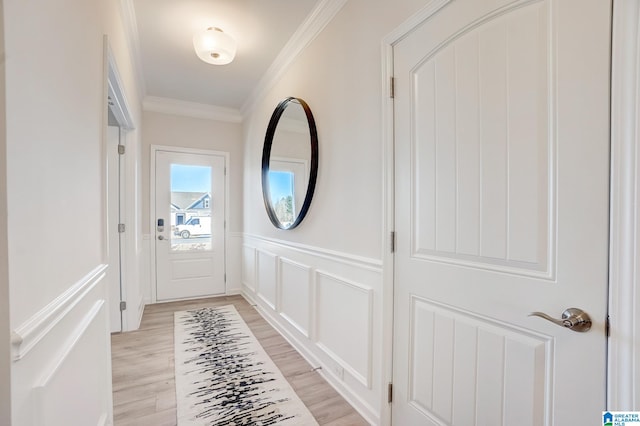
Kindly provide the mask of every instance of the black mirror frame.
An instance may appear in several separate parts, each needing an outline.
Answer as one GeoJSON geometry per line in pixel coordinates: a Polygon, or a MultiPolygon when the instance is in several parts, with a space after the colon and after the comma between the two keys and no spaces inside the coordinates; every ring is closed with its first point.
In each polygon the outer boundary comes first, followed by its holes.
{"type": "Polygon", "coordinates": [[[308,105],[304,100],[294,97],[288,97],[279,103],[275,109],[268,125],[263,148],[262,163],[262,187],[263,199],[268,216],[273,225],[280,229],[286,230],[295,228],[299,225],[306,215],[309,209],[315,188],[318,168],[318,139],[315,121],[312,113],[308,105]],[[294,101],[298,102],[302,107],[307,118],[310,134],[311,155],[310,170],[308,184],[302,207],[294,222],[288,226],[284,226],[278,219],[274,209],[270,202],[269,175],[269,164],[272,145],[277,126],[280,118],[289,104],[294,101]]]}

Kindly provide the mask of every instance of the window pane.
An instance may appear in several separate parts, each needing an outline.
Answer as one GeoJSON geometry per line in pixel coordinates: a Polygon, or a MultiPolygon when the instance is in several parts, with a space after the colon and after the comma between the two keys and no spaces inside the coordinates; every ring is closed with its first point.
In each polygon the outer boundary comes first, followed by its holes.
{"type": "Polygon", "coordinates": [[[171,251],[211,250],[211,221],[212,211],[211,190],[212,171],[210,166],[200,166],[177,164],[171,164],[171,251]]]}
{"type": "Polygon", "coordinates": [[[295,212],[294,189],[294,173],[286,171],[269,171],[269,189],[271,198],[271,202],[279,222],[285,226],[292,224],[296,216],[295,212]]]}

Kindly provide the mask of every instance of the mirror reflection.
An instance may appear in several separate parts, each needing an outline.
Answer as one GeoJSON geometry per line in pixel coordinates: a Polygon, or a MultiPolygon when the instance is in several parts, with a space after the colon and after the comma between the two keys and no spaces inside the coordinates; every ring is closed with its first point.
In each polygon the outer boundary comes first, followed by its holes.
{"type": "Polygon", "coordinates": [[[317,135],[312,114],[308,106],[303,100],[296,98],[288,98],[279,104],[272,116],[267,132],[263,154],[263,193],[268,215],[275,226],[282,229],[291,229],[298,225],[306,213],[311,201],[317,172],[317,135]]]}

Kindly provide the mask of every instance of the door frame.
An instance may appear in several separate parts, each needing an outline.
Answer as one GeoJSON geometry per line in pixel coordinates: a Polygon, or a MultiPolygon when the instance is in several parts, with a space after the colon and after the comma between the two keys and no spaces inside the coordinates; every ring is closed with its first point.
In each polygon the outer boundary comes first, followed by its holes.
{"type": "Polygon", "coordinates": [[[611,180],[609,305],[610,329],[608,363],[608,410],[631,410],[640,406],[640,332],[634,319],[640,315],[640,294],[633,289],[640,288],[639,262],[640,224],[640,211],[634,207],[638,198],[640,187],[640,169],[638,162],[640,151],[640,69],[640,4],[635,0],[613,0],[611,115],[611,180]]]}
{"type": "MultiPolygon", "coordinates": [[[[132,150],[131,145],[136,142],[132,140],[132,135],[136,127],[126,96],[114,54],[109,43],[109,38],[105,35],[103,39],[105,60],[105,121],[103,132],[103,157],[105,173],[104,177],[103,190],[105,206],[105,216],[108,220],[105,224],[103,244],[104,263],[108,263],[108,239],[111,233],[108,223],[115,223],[116,218],[109,217],[108,203],[109,195],[106,190],[106,185],[110,178],[107,173],[108,168],[107,164],[109,144],[107,136],[108,119],[106,117],[110,108],[119,125],[119,144],[125,146],[125,150],[132,150]]],[[[119,271],[121,278],[121,290],[120,301],[126,301],[134,279],[131,270],[127,266],[136,264],[137,258],[131,252],[130,248],[135,246],[134,223],[136,223],[133,208],[127,208],[127,202],[135,191],[132,179],[127,180],[128,170],[133,170],[133,158],[128,161],[126,157],[118,159],[120,163],[119,172],[119,210],[120,220],[129,226],[129,230],[119,236],[120,240],[119,271]]],[[[141,318],[138,314],[138,310],[131,306],[121,314],[121,331],[127,331],[137,329],[141,318]]],[[[129,157],[133,154],[127,153],[129,157]]]]}
{"type": "MultiPolygon", "coordinates": [[[[640,317],[640,293],[634,297],[634,288],[640,288],[640,271],[635,272],[640,266],[640,210],[633,207],[640,194],[640,101],[640,3],[635,0],[613,0],[611,102],[610,236],[609,308],[610,334],[608,341],[607,390],[607,410],[630,410],[640,405],[640,361],[637,356],[640,352],[640,330],[635,325],[634,318],[640,317]]],[[[381,389],[387,389],[387,384],[393,383],[393,320],[394,298],[394,233],[395,182],[394,157],[393,47],[424,21],[448,4],[452,0],[433,0],[383,38],[381,45],[382,70],[381,119],[383,182],[383,280],[382,311],[383,319],[382,340],[383,344],[381,389]]],[[[391,425],[391,405],[386,391],[381,393],[381,425],[391,425]]]]}
{"type": "MultiPolygon", "coordinates": [[[[157,303],[157,289],[156,274],[157,270],[156,259],[155,220],[156,216],[155,207],[156,195],[156,152],[161,151],[167,151],[176,153],[208,155],[215,155],[224,157],[225,173],[225,199],[224,220],[225,224],[229,223],[230,187],[229,183],[230,169],[230,154],[229,152],[171,146],[159,145],[151,145],[150,150],[149,165],[150,173],[149,180],[150,184],[149,225],[149,234],[152,241],[150,245],[150,267],[151,303],[157,303]]],[[[228,270],[228,245],[229,238],[227,226],[224,226],[224,236],[225,241],[224,248],[224,259],[225,271],[228,270]]],[[[225,281],[225,294],[229,293],[225,281]]]]}

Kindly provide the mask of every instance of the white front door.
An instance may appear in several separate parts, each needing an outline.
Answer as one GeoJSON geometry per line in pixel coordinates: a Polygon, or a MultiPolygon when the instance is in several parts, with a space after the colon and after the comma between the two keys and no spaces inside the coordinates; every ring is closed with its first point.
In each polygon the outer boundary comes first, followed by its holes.
{"type": "Polygon", "coordinates": [[[394,425],[599,425],[605,402],[609,181],[609,82],[611,2],[606,0],[456,0],[445,3],[394,47],[395,99],[394,103],[397,243],[394,286],[394,397],[392,416],[394,425]],[[538,310],[558,319],[566,308],[582,308],[594,320],[590,332],[577,332],[528,314],[538,310]]]}
{"type": "Polygon", "coordinates": [[[225,157],[221,155],[212,155],[156,150],[155,155],[155,231],[156,259],[156,296],[158,301],[225,294],[225,157]]]}

